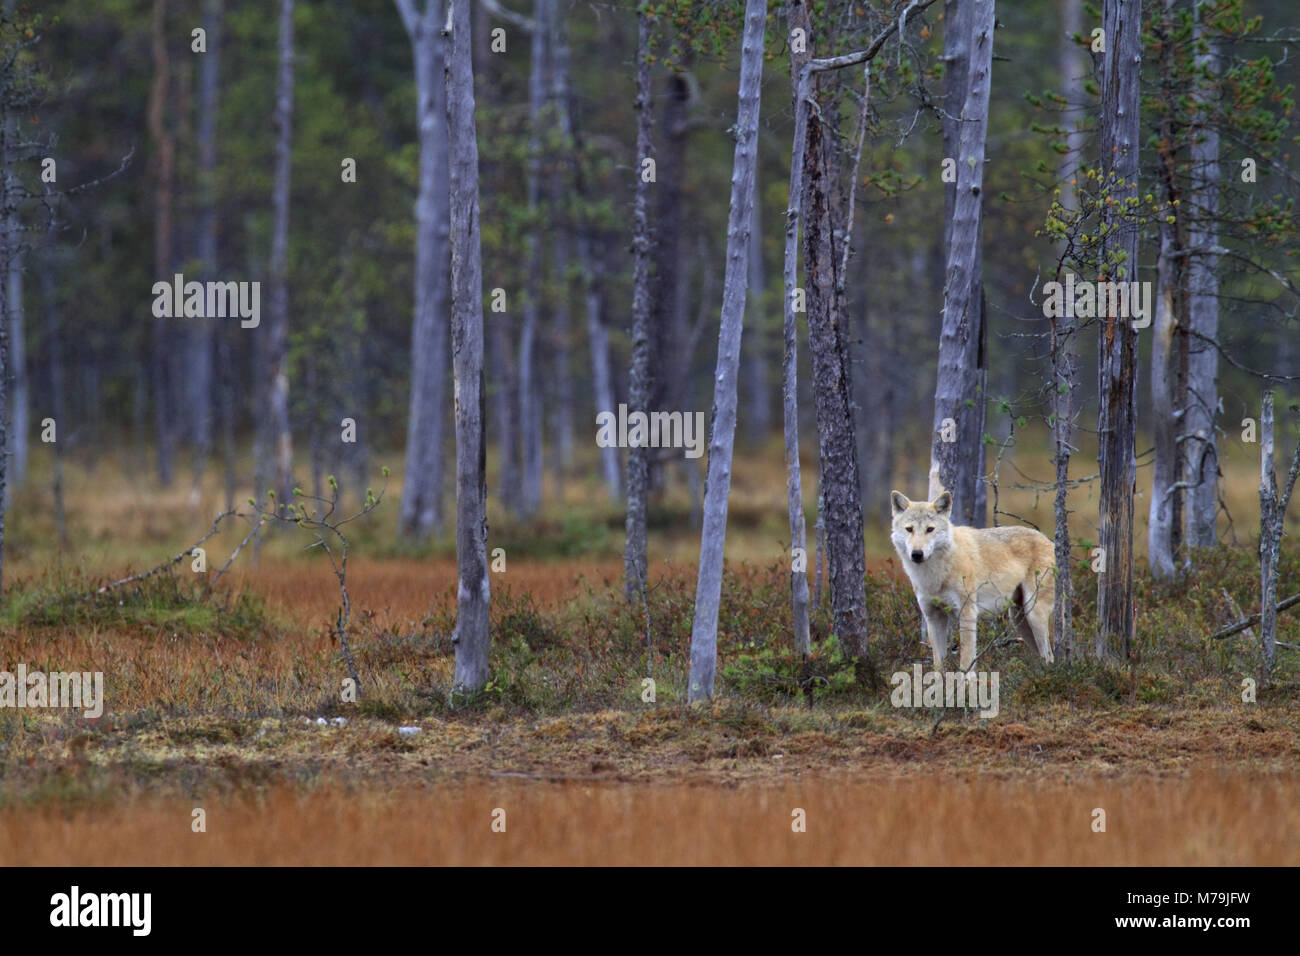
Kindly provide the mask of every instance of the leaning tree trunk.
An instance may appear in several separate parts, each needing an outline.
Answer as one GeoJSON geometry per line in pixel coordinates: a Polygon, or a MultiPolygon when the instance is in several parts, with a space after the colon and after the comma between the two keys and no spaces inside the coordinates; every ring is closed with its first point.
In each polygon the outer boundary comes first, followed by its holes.
{"type": "MultiPolygon", "coordinates": [[[[629,390],[629,413],[647,410],[650,392],[650,334],[649,257],[651,241],[648,214],[649,185],[641,163],[653,158],[651,137],[652,109],[649,61],[651,32],[650,18],[644,10],[638,14],[636,175],[633,246],[634,252],[632,351],[629,390]]],[[[640,600],[644,595],[647,578],[647,537],[646,518],[648,479],[648,449],[643,446],[629,448],[626,475],[626,537],[624,551],[624,591],[628,600],[640,600]]]]}
{"type": "Polygon", "coordinates": [[[412,0],[398,0],[398,7],[411,41],[416,75],[419,151],[419,183],[416,204],[416,242],[411,376],[405,475],[399,515],[399,534],[419,541],[441,530],[443,519],[442,495],[444,410],[446,367],[448,255],[447,131],[440,2],[426,0],[426,9],[418,12],[412,0]]]}
{"type": "Polygon", "coordinates": [[[759,111],[766,12],[766,0],[746,0],[735,140],[719,343],[714,384],[714,395],[695,608],[692,631],[688,703],[712,697],[717,655],[717,631],[738,397],[738,380],[743,322],[747,295],[749,244],[757,240],[752,230],[759,111]]]}
{"type": "Polygon", "coordinates": [[[956,178],[948,240],[944,306],[934,407],[929,493],[932,499],[945,489],[953,493],[953,512],[959,523],[980,527],[986,522],[979,489],[983,468],[983,443],[986,373],[984,365],[985,319],[983,303],[981,250],[984,154],[987,134],[990,79],[995,18],[993,0],[975,0],[963,5],[956,22],[945,25],[945,50],[951,49],[950,64],[966,64],[965,82],[958,76],[953,82],[963,95],[955,135],[955,152],[945,156],[955,160],[956,178]],[[947,41],[951,30],[953,43],[947,41]]]}
{"type": "Polygon", "coordinates": [[[469,0],[451,0],[450,38],[445,65],[447,123],[449,140],[452,340],[457,464],[456,525],[458,592],[453,694],[475,694],[485,686],[488,678],[490,588],[486,551],[487,528],[484,420],[482,274],[478,182],[479,172],[475,122],[474,89],[469,0]]]}
{"type": "MultiPolygon", "coordinates": [[[[1102,318],[1099,347],[1099,457],[1100,461],[1099,540],[1105,570],[1098,575],[1098,628],[1095,644],[1096,656],[1129,658],[1134,625],[1133,582],[1133,535],[1136,468],[1135,442],[1136,422],[1137,334],[1130,322],[1112,314],[1102,318]]],[[[1104,0],[1102,25],[1107,43],[1102,65],[1101,164],[1108,194],[1103,213],[1105,235],[1099,272],[1105,281],[1128,281],[1137,279],[1138,229],[1127,200],[1137,198],[1141,37],[1141,0],[1104,0]]]]}
{"type": "Polygon", "coordinates": [[[273,485],[278,495],[277,504],[292,504],[292,438],[289,414],[288,351],[288,298],[287,265],[290,190],[291,137],[294,86],[293,43],[293,22],[294,0],[281,0],[279,30],[279,64],[274,121],[276,131],[272,204],[272,233],[268,275],[270,281],[267,368],[269,391],[269,437],[274,443],[273,485]]]}
{"type": "MultiPolygon", "coordinates": [[[[804,157],[806,146],[808,106],[810,87],[806,66],[808,53],[790,52],[794,126],[785,235],[783,279],[783,425],[787,479],[787,506],[791,539],[790,570],[792,610],[795,650],[803,658],[810,653],[810,599],[807,575],[807,548],[799,440],[798,362],[796,298],[798,275],[798,237],[802,210],[804,157]]],[[[788,0],[786,11],[788,33],[800,26],[808,30],[806,12],[799,0],[788,0]]]]}
{"type": "MultiPolygon", "coordinates": [[[[1183,432],[1197,437],[1186,444],[1184,480],[1191,486],[1187,494],[1185,512],[1187,545],[1191,548],[1205,548],[1217,545],[1216,521],[1218,512],[1219,474],[1215,420],[1218,407],[1218,352],[1213,342],[1217,341],[1219,284],[1217,274],[1217,256],[1208,252],[1195,252],[1188,262],[1188,323],[1192,334],[1188,343],[1186,414],[1183,421],[1183,432]]],[[[1198,121],[1191,131],[1190,160],[1191,177],[1189,245],[1195,250],[1207,250],[1216,247],[1219,194],[1219,134],[1212,118],[1214,92],[1199,88],[1193,94],[1198,110],[1198,121]]],[[[1206,85],[1216,82],[1220,65],[1213,41],[1206,38],[1202,19],[1207,0],[1197,0],[1195,37],[1209,46],[1195,57],[1197,70],[1206,72],[1206,85]]]]}
{"type": "Polygon", "coordinates": [[[835,306],[837,258],[832,215],[832,186],[829,175],[831,145],[821,116],[808,111],[804,168],[804,241],[809,335],[826,523],[826,538],[834,631],[847,656],[864,661],[868,650],[865,586],[865,562],[859,476],[846,335],[835,306]]]}

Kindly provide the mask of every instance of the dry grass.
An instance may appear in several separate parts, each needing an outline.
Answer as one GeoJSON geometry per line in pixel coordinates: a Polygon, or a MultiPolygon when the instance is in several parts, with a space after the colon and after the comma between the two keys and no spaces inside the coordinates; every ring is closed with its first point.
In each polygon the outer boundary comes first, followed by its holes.
{"type": "Polygon", "coordinates": [[[736,789],[684,785],[648,786],[479,780],[390,792],[328,788],[304,792],[279,787],[255,798],[147,801],[103,811],[45,808],[0,812],[0,865],[778,865],[1294,865],[1300,861],[1300,777],[1207,774],[1171,779],[1000,780],[967,774],[863,782],[823,777],[736,789]],[[191,832],[191,811],[200,805],[207,814],[207,832],[191,832]],[[806,811],[806,833],[792,832],[794,809],[806,811]],[[497,808],[505,810],[505,833],[490,829],[497,808]],[[1105,811],[1106,833],[1091,829],[1097,807],[1105,811]]]}

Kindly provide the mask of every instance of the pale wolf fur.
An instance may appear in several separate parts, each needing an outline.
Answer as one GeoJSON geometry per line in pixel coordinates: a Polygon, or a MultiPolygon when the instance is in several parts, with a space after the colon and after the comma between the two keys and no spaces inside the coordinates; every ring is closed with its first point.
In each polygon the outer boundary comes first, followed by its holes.
{"type": "Polygon", "coordinates": [[[945,490],[932,502],[913,502],[897,491],[891,493],[893,516],[891,540],[899,554],[926,622],[935,668],[942,670],[952,619],[957,620],[960,642],[960,668],[969,670],[976,656],[977,614],[1010,610],[1024,642],[1035,647],[1043,661],[1053,663],[1051,627],[1054,603],[1054,544],[1038,531],[1024,527],[972,528],[951,524],[952,495],[945,490]]]}

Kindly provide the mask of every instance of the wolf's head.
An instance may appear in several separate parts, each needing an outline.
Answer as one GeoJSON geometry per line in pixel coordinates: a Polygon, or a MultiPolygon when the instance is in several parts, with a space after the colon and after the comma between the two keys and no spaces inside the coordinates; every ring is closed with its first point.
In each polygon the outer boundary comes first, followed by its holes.
{"type": "Polygon", "coordinates": [[[932,502],[913,502],[897,491],[891,491],[893,518],[891,539],[898,553],[905,563],[921,564],[932,557],[936,551],[944,550],[951,545],[951,518],[952,496],[945,490],[932,502]]]}

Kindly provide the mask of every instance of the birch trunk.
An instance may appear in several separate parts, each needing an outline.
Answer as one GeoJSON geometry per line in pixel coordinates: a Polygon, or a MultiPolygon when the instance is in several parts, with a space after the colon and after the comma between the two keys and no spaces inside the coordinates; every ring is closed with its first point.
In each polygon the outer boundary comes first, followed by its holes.
{"type": "MultiPolygon", "coordinates": [[[[629,390],[629,412],[647,411],[650,389],[650,338],[649,257],[651,240],[648,216],[649,186],[642,169],[642,161],[652,157],[652,109],[649,65],[651,30],[649,15],[643,10],[638,15],[637,70],[637,126],[635,168],[634,234],[633,238],[634,258],[632,350],[629,390]]],[[[624,551],[624,592],[629,601],[643,598],[647,577],[646,501],[648,482],[648,451],[644,446],[629,448],[626,484],[626,535],[624,551]]]]}
{"type": "Polygon", "coordinates": [[[452,339],[457,459],[456,527],[458,591],[453,694],[475,694],[487,684],[490,642],[489,624],[490,594],[486,548],[487,531],[484,421],[482,275],[478,183],[479,173],[476,134],[469,0],[450,0],[449,39],[445,69],[450,185],[449,197],[452,310],[452,339]]]}
{"type": "MultiPolygon", "coordinates": [[[[1213,547],[1217,544],[1216,520],[1218,511],[1219,475],[1215,418],[1218,410],[1218,351],[1210,341],[1217,341],[1219,281],[1217,275],[1217,256],[1208,253],[1193,255],[1188,262],[1188,324],[1193,334],[1188,342],[1188,379],[1183,432],[1197,437],[1187,443],[1185,479],[1191,486],[1187,494],[1185,512],[1187,545],[1193,549],[1213,547]]],[[[1192,95],[1200,111],[1198,124],[1191,131],[1190,159],[1193,184],[1189,196],[1193,213],[1188,242],[1193,249],[1212,249],[1218,245],[1219,163],[1219,135],[1210,116],[1217,93],[1198,88],[1192,95]]],[[[1219,60],[1213,42],[1204,39],[1205,29],[1201,19],[1208,5],[1205,0],[1198,0],[1196,7],[1197,21],[1193,37],[1209,44],[1208,50],[1195,58],[1197,69],[1206,71],[1212,84],[1219,73],[1219,60]]]]}
{"type": "Polygon", "coordinates": [[[748,277],[748,245],[753,242],[752,227],[766,7],[766,0],[746,0],[735,140],[722,305],[707,476],[705,486],[700,558],[692,635],[688,703],[712,697],[717,653],[717,630],[738,396],[738,376],[748,277]]]}
{"type": "Polygon", "coordinates": [[[419,541],[439,532],[443,523],[442,483],[445,385],[447,358],[448,225],[446,91],[443,80],[442,3],[427,0],[424,11],[417,10],[414,0],[398,0],[397,4],[412,45],[417,91],[417,127],[419,139],[419,183],[416,204],[416,241],[411,374],[405,476],[399,514],[399,534],[419,541]]]}
{"type": "MultiPolygon", "coordinates": [[[[795,650],[802,658],[810,654],[810,623],[807,548],[799,442],[798,365],[798,331],[795,301],[798,277],[798,242],[803,196],[803,172],[806,143],[808,102],[810,87],[805,67],[809,54],[791,51],[790,56],[794,125],[785,234],[783,282],[783,425],[787,480],[787,502],[791,544],[791,595],[795,650]]],[[[788,33],[801,25],[807,29],[806,13],[798,0],[789,0],[786,11],[788,33]]]]}
{"type": "MultiPolygon", "coordinates": [[[[1096,655],[1129,659],[1134,622],[1133,587],[1133,524],[1136,471],[1135,440],[1136,423],[1137,335],[1130,322],[1112,314],[1101,319],[1099,350],[1099,456],[1100,462],[1099,539],[1106,570],[1098,575],[1098,628],[1095,644],[1096,655]]],[[[1124,217],[1128,198],[1137,196],[1139,133],[1139,69],[1142,49],[1140,0],[1104,0],[1102,25],[1108,43],[1102,61],[1101,164],[1110,192],[1102,218],[1107,232],[1100,269],[1105,281],[1135,281],[1137,277],[1138,228],[1135,222],[1124,217]]]]}

